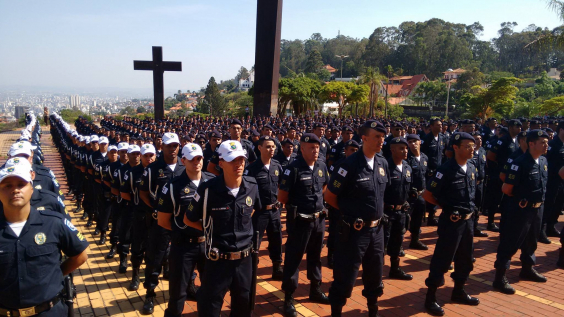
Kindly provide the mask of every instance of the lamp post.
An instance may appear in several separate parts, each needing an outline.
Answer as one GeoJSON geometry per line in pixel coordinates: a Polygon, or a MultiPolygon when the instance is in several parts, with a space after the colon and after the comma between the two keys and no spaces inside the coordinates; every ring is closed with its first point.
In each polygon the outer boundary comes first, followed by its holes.
{"type": "Polygon", "coordinates": [[[448,73],[453,71],[453,70],[449,68],[445,73],[445,77],[447,77],[448,82],[447,97],[446,104],[445,117],[448,117],[448,111],[449,97],[451,85],[451,80],[448,75],[448,73]]]}
{"type": "Polygon", "coordinates": [[[343,78],[342,74],[343,66],[343,62],[344,58],[350,57],[347,55],[335,55],[335,56],[340,58],[341,60],[341,67],[340,71],[341,75],[340,77],[341,79],[343,78]]]}

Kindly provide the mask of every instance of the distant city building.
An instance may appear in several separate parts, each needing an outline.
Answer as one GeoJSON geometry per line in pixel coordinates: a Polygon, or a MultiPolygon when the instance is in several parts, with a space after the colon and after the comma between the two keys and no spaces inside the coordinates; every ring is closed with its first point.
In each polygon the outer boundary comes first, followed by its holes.
{"type": "Polygon", "coordinates": [[[466,72],[467,71],[461,68],[459,68],[454,70],[450,69],[445,72],[444,73],[444,81],[453,81],[450,83],[455,83],[456,81],[460,76],[462,74],[466,72]]]}
{"type": "Polygon", "coordinates": [[[20,119],[29,109],[29,107],[25,106],[15,106],[15,113],[14,115],[16,119],[20,119]]]}
{"type": "Polygon", "coordinates": [[[254,71],[251,71],[248,78],[244,79],[239,79],[238,88],[239,90],[243,91],[247,91],[253,86],[254,82],[254,71]]]}
{"type": "Polygon", "coordinates": [[[71,95],[69,98],[69,103],[71,108],[78,107],[76,108],[80,107],[80,96],[78,95],[71,95]]]}

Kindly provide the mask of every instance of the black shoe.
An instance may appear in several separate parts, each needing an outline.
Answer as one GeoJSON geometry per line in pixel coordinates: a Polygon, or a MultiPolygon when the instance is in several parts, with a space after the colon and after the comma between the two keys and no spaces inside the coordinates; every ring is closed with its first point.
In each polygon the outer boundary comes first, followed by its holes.
{"type": "Polygon", "coordinates": [[[436,288],[428,288],[425,301],[425,307],[429,313],[430,314],[436,316],[444,316],[444,311],[442,307],[437,303],[436,298],[436,288]]]}
{"type": "Polygon", "coordinates": [[[560,236],[560,232],[553,226],[555,225],[547,225],[546,231],[546,235],[549,237],[554,237],[559,238],[560,236]]]}
{"type": "Polygon", "coordinates": [[[488,237],[489,235],[481,230],[477,229],[475,229],[474,232],[474,237],[488,237]]]}
{"type": "Polygon", "coordinates": [[[539,273],[532,267],[523,267],[519,275],[520,278],[526,280],[543,283],[547,282],[547,278],[543,276],[543,275],[539,273]]]}
{"type": "Polygon", "coordinates": [[[297,312],[293,303],[293,298],[292,294],[286,293],[283,307],[284,315],[286,317],[297,317],[297,312]]]}
{"type": "Polygon", "coordinates": [[[389,276],[389,278],[393,279],[402,280],[412,280],[413,278],[413,276],[411,274],[405,273],[400,267],[394,269],[390,269],[389,276]]]}
{"type": "Polygon", "coordinates": [[[480,302],[478,298],[472,297],[466,293],[463,287],[455,287],[453,290],[451,298],[452,301],[461,304],[475,306],[479,305],[480,302]]]}
{"type": "Polygon", "coordinates": [[[311,281],[310,288],[309,299],[310,301],[322,304],[330,304],[329,298],[327,296],[321,289],[321,282],[319,281],[311,281]]]}
{"type": "Polygon", "coordinates": [[[127,269],[127,255],[123,254],[121,254],[119,255],[120,261],[118,268],[118,272],[121,273],[126,273],[127,269]]]}
{"type": "Polygon", "coordinates": [[[559,260],[557,262],[557,266],[560,268],[564,268],[564,248],[560,248],[559,255],[559,260]]]}
{"type": "Polygon", "coordinates": [[[428,250],[428,246],[423,243],[418,239],[416,240],[412,239],[409,246],[410,249],[419,250],[428,250]]]}
{"type": "MultiPolygon", "coordinates": [[[[427,222],[427,226],[438,226],[438,221],[434,218],[429,218],[427,222]]],[[[444,315],[444,312],[443,313],[444,315]]]]}
{"type": "Polygon", "coordinates": [[[496,269],[496,272],[495,279],[492,285],[494,289],[499,291],[505,294],[511,295],[515,294],[515,290],[509,283],[506,276],[505,275],[506,269],[496,269]]]}
{"type": "Polygon", "coordinates": [[[94,232],[93,231],[93,235],[99,235],[100,233],[99,229],[96,228],[94,232]]]}
{"type": "Polygon", "coordinates": [[[368,305],[368,316],[371,317],[379,317],[380,315],[378,313],[378,305],[368,305]]]}
{"type": "Polygon", "coordinates": [[[132,272],[132,280],[128,288],[129,291],[134,291],[139,289],[140,282],[139,275],[139,268],[133,268],[132,272]]]}
{"type": "Polygon", "coordinates": [[[73,202],[77,200],[76,196],[74,196],[69,200],[73,202]]]}
{"type": "MultiPolygon", "coordinates": [[[[81,220],[85,220],[89,217],[88,216],[86,212],[80,217],[81,220]]],[[[78,212],[83,209],[80,208],[78,209],[74,212],[78,212]]]]}
{"type": "Polygon", "coordinates": [[[114,245],[113,244],[109,252],[106,256],[106,259],[113,259],[115,255],[116,251],[116,246],[114,245]]]}
{"type": "Polygon", "coordinates": [[[405,257],[405,252],[403,248],[403,247],[404,246],[400,247],[399,257],[405,257]]]}
{"type": "Polygon", "coordinates": [[[488,230],[494,232],[499,232],[499,229],[497,225],[493,222],[489,223],[488,222],[487,229],[488,230]]]}
{"type": "Polygon", "coordinates": [[[541,230],[538,238],[538,242],[545,244],[550,244],[552,243],[550,239],[549,240],[544,230],[541,230]]]}
{"type": "Polygon", "coordinates": [[[195,300],[197,299],[196,295],[199,288],[195,285],[195,281],[196,280],[192,279],[190,281],[186,292],[187,298],[195,300]]]}
{"type": "Polygon", "coordinates": [[[282,281],[283,279],[283,271],[280,262],[273,262],[273,266],[272,279],[276,281],[282,281]]]}
{"type": "Polygon", "coordinates": [[[98,243],[100,245],[104,245],[106,241],[106,235],[107,234],[103,233],[102,234],[100,237],[100,239],[98,243]]]}
{"type": "Polygon", "coordinates": [[[144,304],[142,308],[141,314],[145,315],[149,315],[153,313],[154,311],[154,297],[152,296],[147,296],[145,300],[144,304]]]}

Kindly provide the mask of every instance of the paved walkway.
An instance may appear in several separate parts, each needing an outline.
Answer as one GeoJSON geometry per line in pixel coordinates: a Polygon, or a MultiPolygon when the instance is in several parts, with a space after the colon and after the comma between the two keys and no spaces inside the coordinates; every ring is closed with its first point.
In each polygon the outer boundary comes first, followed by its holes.
{"type": "MultiPolygon", "coordinates": [[[[517,254],[513,259],[512,266],[508,273],[509,280],[518,291],[516,295],[510,296],[492,291],[491,285],[494,275],[495,252],[498,244],[498,234],[489,232],[490,238],[475,238],[475,255],[477,259],[470,279],[466,288],[471,295],[479,297],[481,303],[477,308],[450,303],[450,296],[453,286],[452,280],[446,275],[446,285],[437,291],[438,299],[444,306],[447,316],[564,316],[564,270],[558,269],[555,265],[560,245],[554,237],[550,239],[554,242],[550,245],[540,244],[537,251],[537,270],[548,277],[548,282],[543,284],[519,281],[518,277],[520,266],[517,254]]],[[[90,259],[77,271],[75,276],[78,292],[78,301],[75,315],[84,317],[99,316],[141,316],[139,312],[142,306],[145,293],[144,289],[133,292],[127,290],[131,277],[130,269],[125,275],[117,273],[118,259],[107,260],[103,257],[109,251],[109,244],[99,246],[94,242],[99,238],[92,236],[93,228],[84,228],[85,222],[79,219],[80,214],[73,215],[73,222],[91,243],[88,253],[90,259]]],[[[408,250],[408,243],[404,243],[406,255],[401,262],[403,269],[414,276],[414,280],[407,282],[388,279],[389,261],[387,256],[384,271],[385,294],[379,300],[381,316],[427,316],[423,306],[426,289],[424,281],[428,274],[428,268],[436,240],[436,227],[422,227],[422,241],[431,247],[428,251],[408,250]]],[[[260,252],[259,277],[259,285],[257,289],[257,303],[255,316],[282,316],[283,294],[280,290],[281,282],[270,280],[271,264],[265,242],[260,252]]],[[[309,285],[306,276],[304,260],[300,269],[300,286],[295,294],[299,313],[303,316],[330,316],[330,306],[308,302],[309,285]]],[[[65,193],[67,188],[60,159],[55,150],[48,131],[44,130],[42,141],[46,161],[45,165],[53,170],[65,193]]],[[[362,295],[362,281],[360,273],[353,294],[343,311],[343,317],[367,316],[366,302],[362,295]]],[[[157,291],[157,303],[154,316],[162,316],[168,297],[168,282],[162,279],[157,291]]],[[[12,133],[0,134],[0,148],[3,159],[9,146],[19,135],[12,133]]],[[[332,278],[332,271],[326,267],[326,247],[322,253],[323,272],[323,290],[328,291],[332,278]]],[[[184,316],[197,316],[195,301],[186,301],[184,316]]],[[[229,294],[227,294],[222,316],[229,316],[229,294]]],[[[66,201],[69,211],[73,211],[75,207],[70,201],[66,201]]],[[[481,226],[485,226],[485,218],[481,216],[481,226]]],[[[404,241],[409,241],[409,232],[404,241]]],[[[564,223],[564,216],[559,219],[564,223]]]]}

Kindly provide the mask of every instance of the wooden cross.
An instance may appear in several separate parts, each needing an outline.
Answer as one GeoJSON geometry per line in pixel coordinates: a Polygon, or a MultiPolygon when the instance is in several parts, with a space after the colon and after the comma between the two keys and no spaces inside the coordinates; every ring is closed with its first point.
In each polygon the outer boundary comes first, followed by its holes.
{"type": "Polygon", "coordinates": [[[182,71],[182,66],[181,62],[177,62],[163,61],[162,47],[158,46],[152,46],[152,53],[153,61],[134,61],[134,70],[148,70],[153,71],[154,97],[154,110],[155,120],[161,120],[164,116],[164,83],[163,79],[164,71],[182,71]]]}

